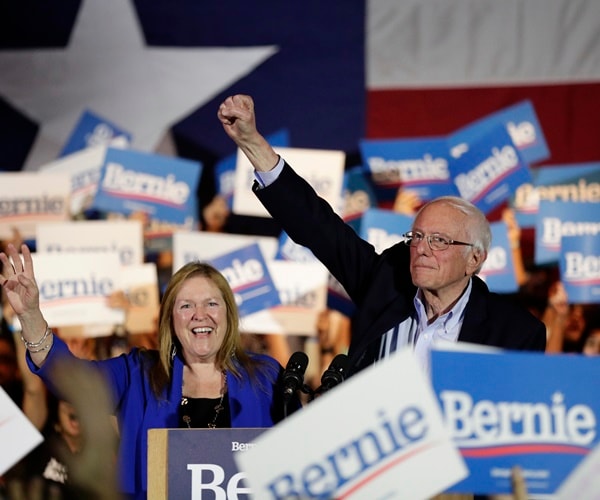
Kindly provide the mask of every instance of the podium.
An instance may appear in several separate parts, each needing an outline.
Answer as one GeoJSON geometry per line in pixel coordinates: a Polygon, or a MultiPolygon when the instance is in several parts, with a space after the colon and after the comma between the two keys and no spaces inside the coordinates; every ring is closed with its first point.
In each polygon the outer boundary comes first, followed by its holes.
{"type": "Polygon", "coordinates": [[[233,456],[234,452],[249,450],[253,445],[253,440],[268,429],[264,428],[234,428],[230,429],[150,429],[148,433],[148,500],[160,500],[184,498],[200,498],[203,491],[213,491],[212,497],[223,498],[237,498],[237,494],[250,493],[245,481],[246,474],[238,469],[233,456]]]}

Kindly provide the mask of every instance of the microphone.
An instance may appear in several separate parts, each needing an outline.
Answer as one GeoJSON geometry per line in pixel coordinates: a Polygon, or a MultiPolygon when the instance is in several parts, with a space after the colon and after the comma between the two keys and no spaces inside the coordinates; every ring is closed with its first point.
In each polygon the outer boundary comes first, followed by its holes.
{"type": "Polygon", "coordinates": [[[303,352],[299,351],[294,353],[293,353],[289,360],[283,373],[283,393],[284,401],[289,401],[294,393],[303,386],[304,378],[304,374],[307,368],[308,362],[308,356],[303,352]]]}
{"type": "Polygon", "coordinates": [[[348,356],[344,354],[337,354],[334,358],[324,373],[321,378],[321,386],[318,391],[322,393],[334,387],[343,382],[346,377],[346,374],[349,362],[348,356]]]}

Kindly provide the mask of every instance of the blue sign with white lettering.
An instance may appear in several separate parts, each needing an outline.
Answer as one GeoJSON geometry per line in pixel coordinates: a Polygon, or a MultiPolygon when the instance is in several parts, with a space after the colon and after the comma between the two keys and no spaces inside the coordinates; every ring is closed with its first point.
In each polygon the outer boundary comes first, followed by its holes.
{"type": "Polygon", "coordinates": [[[360,230],[361,218],[365,211],[373,207],[377,207],[377,200],[374,188],[370,181],[367,177],[362,166],[356,166],[346,171],[344,175],[344,202],[343,219],[349,225],[358,233],[360,230]]]}
{"type": "Polygon", "coordinates": [[[544,134],[531,101],[525,100],[486,116],[462,128],[461,131],[490,128],[494,127],[500,124],[506,129],[524,161],[530,165],[547,159],[550,155],[544,134]]]}
{"type": "Polygon", "coordinates": [[[132,134],[126,131],[109,121],[86,109],[82,114],[71,135],[58,156],[62,157],[83,149],[94,146],[103,145],[108,145],[113,140],[118,137],[124,138],[128,144],[131,142],[132,134]]]}
{"type": "Polygon", "coordinates": [[[575,236],[596,235],[600,233],[600,212],[596,203],[585,203],[554,201],[540,201],[538,214],[536,218],[534,260],[537,265],[556,264],[560,261],[562,236],[575,236]]]}
{"type": "Polygon", "coordinates": [[[543,353],[507,352],[488,354],[432,350],[432,382],[439,401],[446,424],[468,467],[470,474],[466,479],[453,486],[449,491],[454,492],[482,494],[511,494],[511,468],[517,465],[521,467],[529,495],[536,496],[554,493],[569,474],[598,443],[598,420],[600,416],[600,399],[583,380],[598,380],[600,376],[600,364],[597,359],[573,354],[548,356],[543,353]]]}
{"type": "Polygon", "coordinates": [[[216,186],[216,192],[225,199],[226,202],[229,209],[232,210],[234,189],[235,185],[235,175],[237,159],[237,155],[234,154],[223,159],[214,166],[216,186]]]}
{"type": "Polygon", "coordinates": [[[487,214],[509,199],[518,187],[526,182],[531,182],[531,175],[528,165],[522,158],[503,124],[488,127],[464,129],[451,135],[448,140],[452,153],[450,164],[450,169],[455,184],[458,189],[460,196],[470,201],[487,214]]]}
{"type": "Polygon", "coordinates": [[[281,304],[280,296],[272,280],[258,243],[254,243],[245,247],[210,260],[211,264],[223,274],[232,288],[241,317],[267,309],[281,304]]]}
{"type": "Polygon", "coordinates": [[[600,303],[600,226],[595,234],[590,234],[574,236],[563,236],[561,242],[560,263],[559,261],[560,277],[568,297],[569,303],[583,303],[596,304],[600,303]]]}
{"type": "Polygon", "coordinates": [[[318,262],[312,251],[305,247],[294,242],[285,231],[282,231],[278,241],[278,247],[275,259],[279,260],[299,262],[318,262]]]}
{"type": "Polygon", "coordinates": [[[197,221],[197,190],[202,168],[199,162],[130,150],[108,148],[105,158],[92,208],[102,211],[129,214],[136,212],[148,213],[150,219],[170,223],[192,225],[197,221]]]}
{"type": "Polygon", "coordinates": [[[373,181],[377,198],[383,208],[393,204],[399,189],[408,190],[416,193],[422,202],[428,201],[441,195],[458,195],[457,190],[452,181],[449,166],[449,152],[446,138],[429,138],[382,140],[362,140],[359,144],[365,170],[369,172],[373,181]]]}
{"type": "Polygon", "coordinates": [[[514,293],[518,291],[519,287],[516,280],[513,263],[512,252],[508,238],[508,231],[506,223],[501,221],[490,224],[492,232],[492,244],[483,267],[479,275],[486,283],[491,291],[498,293],[514,293]]]}
{"type": "Polygon", "coordinates": [[[403,239],[402,235],[410,230],[412,226],[413,217],[408,216],[388,210],[374,208],[366,211],[363,215],[360,232],[360,237],[373,245],[378,253],[382,251],[403,239]]]}
{"type": "Polygon", "coordinates": [[[531,169],[532,183],[526,183],[518,187],[510,201],[520,227],[534,227],[540,201],[554,201],[600,203],[600,163],[590,163],[561,165],[554,165],[550,167],[540,167],[531,169]]]}

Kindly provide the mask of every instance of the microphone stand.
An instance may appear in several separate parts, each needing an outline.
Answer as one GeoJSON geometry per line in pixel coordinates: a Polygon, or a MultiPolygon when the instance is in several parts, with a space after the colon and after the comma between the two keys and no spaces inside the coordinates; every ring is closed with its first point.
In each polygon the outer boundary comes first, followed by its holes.
{"type": "MultiPolygon", "coordinates": [[[[315,391],[312,390],[307,384],[303,384],[299,389],[300,392],[307,394],[309,398],[307,402],[311,402],[314,399],[315,395],[315,391]]],[[[288,417],[288,404],[291,399],[291,397],[289,398],[284,398],[283,410],[284,418],[284,419],[288,417]]]]}

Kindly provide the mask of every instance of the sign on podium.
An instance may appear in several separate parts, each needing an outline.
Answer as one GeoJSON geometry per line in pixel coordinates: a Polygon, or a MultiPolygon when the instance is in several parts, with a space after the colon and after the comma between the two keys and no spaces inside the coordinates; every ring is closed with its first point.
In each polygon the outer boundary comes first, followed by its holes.
{"type": "Polygon", "coordinates": [[[265,428],[234,428],[230,429],[150,429],[148,436],[148,500],[161,500],[177,498],[202,498],[203,492],[207,492],[208,498],[237,498],[237,494],[247,494],[251,492],[245,482],[246,474],[239,470],[233,458],[234,452],[250,449],[256,437],[266,430],[265,428]]]}

